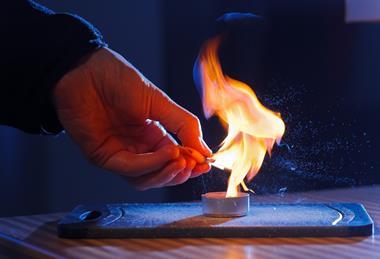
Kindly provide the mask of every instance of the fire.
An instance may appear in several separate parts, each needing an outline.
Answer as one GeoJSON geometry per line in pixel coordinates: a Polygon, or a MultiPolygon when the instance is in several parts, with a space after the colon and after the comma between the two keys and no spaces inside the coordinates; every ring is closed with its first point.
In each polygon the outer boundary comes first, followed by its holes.
{"type": "Polygon", "coordinates": [[[279,143],[285,131],[285,125],[279,114],[268,109],[261,104],[253,90],[246,84],[231,78],[223,74],[217,53],[220,43],[220,37],[216,37],[206,42],[202,49],[195,66],[195,72],[202,86],[203,108],[206,118],[217,115],[222,122],[226,125],[228,132],[219,149],[213,156],[215,160],[213,166],[223,169],[229,169],[231,172],[228,182],[226,197],[236,197],[238,193],[240,184],[246,189],[243,181],[246,176],[249,182],[258,172],[262,164],[267,151],[270,155],[275,142],[279,143]]]}

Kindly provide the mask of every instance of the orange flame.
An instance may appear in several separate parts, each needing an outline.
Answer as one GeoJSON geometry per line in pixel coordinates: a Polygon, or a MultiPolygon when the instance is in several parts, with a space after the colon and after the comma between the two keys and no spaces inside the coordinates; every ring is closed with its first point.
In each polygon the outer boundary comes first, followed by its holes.
{"type": "Polygon", "coordinates": [[[199,74],[202,87],[203,101],[203,109],[207,119],[215,114],[228,126],[228,132],[227,136],[223,141],[219,150],[215,153],[213,157],[216,161],[212,165],[222,169],[230,169],[231,173],[229,179],[226,197],[236,197],[239,190],[239,185],[245,187],[243,179],[247,176],[249,181],[257,174],[265,157],[266,152],[270,153],[275,142],[279,143],[285,131],[285,125],[279,114],[268,109],[261,104],[254,92],[250,87],[242,82],[233,79],[223,74],[217,53],[220,42],[220,37],[216,37],[206,42],[199,56],[196,64],[196,68],[199,74]]]}

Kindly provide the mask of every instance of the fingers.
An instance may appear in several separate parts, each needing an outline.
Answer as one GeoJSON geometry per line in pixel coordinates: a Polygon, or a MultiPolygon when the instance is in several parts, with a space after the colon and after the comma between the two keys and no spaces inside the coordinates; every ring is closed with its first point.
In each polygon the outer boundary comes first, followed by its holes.
{"type": "Polygon", "coordinates": [[[135,178],[127,177],[127,180],[137,189],[142,191],[153,188],[160,188],[166,186],[172,186],[181,184],[185,182],[190,178],[193,178],[202,174],[209,170],[210,165],[206,164],[197,165],[196,161],[190,157],[184,156],[185,157],[180,157],[169,163],[161,170],[154,172],[135,178]]]}
{"type": "Polygon", "coordinates": [[[178,136],[181,141],[183,145],[191,147],[195,149],[201,153],[205,156],[210,156],[212,152],[202,138],[202,132],[200,123],[197,117],[182,107],[177,104],[173,101],[163,92],[157,88],[151,88],[152,92],[150,109],[149,113],[151,118],[158,121],[169,131],[174,133],[178,136]]]}
{"type": "Polygon", "coordinates": [[[206,157],[204,156],[196,150],[188,147],[179,146],[180,152],[186,155],[187,156],[192,157],[196,162],[201,164],[206,162],[206,157]]]}
{"type": "Polygon", "coordinates": [[[196,165],[192,171],[192,173],[190,177],[190,178],[194,178],[206,173],[210,171],[211,169],[211,165],[207,163],[202,163],[204,164],[200,164],[196,165]]]}
{"type": "Polygon", "coordinates": [[[165,145],[158,149],[157,151],[149,153],[136,154],[125,150],[120,151],[112,156],[104,163],[103,167],[109,170],[114,171],[129,177],[138,177],[158,170],[162,168],[171,160],[178,158],[180,155],[178,147],[174,145],[165,145]]]}
{"type": "Polygon", "coordinates": [[[184,170],[179,173],[178,174],[175,178],[170,181],[166,186],[172,186],[181,184],[185,182],[189,179],[192,174],[192,171],[193,169],[196,165],[196,161],[195,161],[190,157],[185,156],[186,164],[186,166],[184,170]]]}
{"type": "Polygon", "coordinates": [[[138,178],[128,180],[138,189],[143,191],[152,188],[158,188],[163,187],[169,183],[172,180],[181,172],[186,168],[186,163],[185,159],[181,157],[170,163],[158,172],[156,172],[142,176],[138,178]]]}

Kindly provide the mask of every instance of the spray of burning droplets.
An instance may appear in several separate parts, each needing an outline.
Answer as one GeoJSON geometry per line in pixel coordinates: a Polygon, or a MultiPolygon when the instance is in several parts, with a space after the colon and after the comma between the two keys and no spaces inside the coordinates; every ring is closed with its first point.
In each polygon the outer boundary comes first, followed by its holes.
{"type": "Polygon", "coordinates": [[[220,149],[212,156],[215,160],[213,166],[223,169],[229,169],[231,172],[228,182],[226,197],[236,197],[239,189],[239,185],[245,187],[244,180],[246,176],[249,182],[258,172],[264,159],[266,152],[270,153],[275,142],[279,143],[285,131],[285,125],[279,114],[268,109],[261,104],[254,92],[248,85],[224,75],[218,57],[218,50],[220,43],[220,37],[215,37],[206,42],[202,48],[195,65],[194,72],[194,76],[202,91],[203,110],[207,119],[216,114],[228,129],[228,134],[221,144],[220,149]]]}

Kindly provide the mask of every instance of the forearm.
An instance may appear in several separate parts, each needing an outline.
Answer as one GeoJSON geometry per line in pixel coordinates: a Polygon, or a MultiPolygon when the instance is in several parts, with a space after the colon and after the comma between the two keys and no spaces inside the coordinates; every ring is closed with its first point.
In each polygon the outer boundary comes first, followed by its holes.
{"type": "Polygon", "coordinates": [[[53,133],[58,133],[62,128],[57,118],[50,96],[51,91],[60,78],[76,66],[81,59],[98,48],[105,45],[100,34],[89,24],[81,18],[66,14],[58,14],[27,1],[10,1],[2,5],[3,13],[1,18],[1,35],[3,39],[0,43],[0,48],[4,51],[0,60],[1,69],[0,86],[0,124],[9,125],[30,133],[43,133],[44,130],[53,133]]]}

